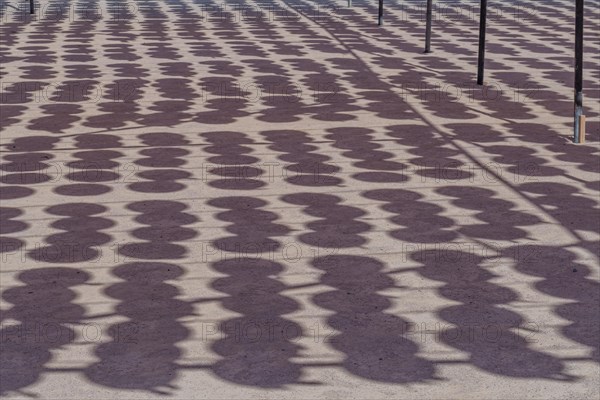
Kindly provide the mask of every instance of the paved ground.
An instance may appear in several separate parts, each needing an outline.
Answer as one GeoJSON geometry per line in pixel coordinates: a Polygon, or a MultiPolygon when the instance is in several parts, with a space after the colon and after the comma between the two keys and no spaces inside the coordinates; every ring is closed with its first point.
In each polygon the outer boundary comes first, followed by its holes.
{"type": "Polygon", "coordinates": [[[8,397],[55,399],[164,398],[247,399],[598,399],[599,347],[599,66],[598,1],[588,1],[586,63],[587,145],[571,145],[573,2],[568,0],[491,4],[486,87],[475,86],[477,2],[436,2],[434,53],[423,55],[423,1],[388,3],[384,27],[375,26],[376,1],[327,1],[147,1],[44,1],[34,19],[18,10],[25,2],[8,2],[2,22],[2,269],[0,393],[8,397]]]}

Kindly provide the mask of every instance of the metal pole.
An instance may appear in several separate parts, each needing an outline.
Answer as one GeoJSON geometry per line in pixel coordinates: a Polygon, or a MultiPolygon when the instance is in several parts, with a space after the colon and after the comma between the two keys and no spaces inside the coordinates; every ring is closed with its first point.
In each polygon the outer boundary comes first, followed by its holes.
{"type": "Polygon", "coordinates": [[[378,25],[381,26],[383,22],[383,0],[379,0],[378,20],[378,25]]]}
{"type": "Polygon", "coordinates": [[[30,0],[30,14],[34,14],[34,0],[30,0]]]}
{"type": "Polygon", "coordinates": [[[426,21],[426,32],[425,49],[424,53],[430,53],[431,51],[431,42],[432,20],[432,6],[433,0],[427,0],[426,21]]]}
{"type": "Polygon", "coordinates": [[[484,73],[485,51],[486,22],[487,16],[487,0],[480,0],[480,15],[479,38],[479,49],[478,60],[477,85],[483,85],[484,73]]]}
{"type": "Polygon", "coordinates": [[[576,0],[575,40],[575,78],[574,87],[575,91],[574,108],[574,142],[580,143],[586,139],[580,134],[585,130],[581,122],[583,114],[583,41],[584,19],[584,0],[576,0]]]}
{"type": "Polygon", "coordinates": [[[352,0],[348,0],[347,4],[348,2],[348,7],[351,7],[352,5],[352,0]]]}

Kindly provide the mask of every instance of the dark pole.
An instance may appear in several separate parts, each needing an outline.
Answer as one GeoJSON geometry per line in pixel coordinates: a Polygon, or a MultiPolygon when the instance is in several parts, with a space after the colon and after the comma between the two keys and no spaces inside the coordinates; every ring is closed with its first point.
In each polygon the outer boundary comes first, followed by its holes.
{"type": "Polygon", "coordinates": [[[581,131],[585,132],[585,128],[582,126],[583,104],[583,42],[584,8],[584,0],[576,0],[575,42],[575,80],[574,84],[575,94],[574,137],[574,142],[579,143],[585,140],[581,131]]]}
{"type": "Polygon", "coordinates": [[[383,0],[379,0],[378,20],[378,25],[382,25],[383,19],[383,0]]]}
{"type": "Polygon", "coordinates": [[[479,38],[479,49],[478,60],[477,85],[483,85],[484,72],[485,52],[486,21],[487,17],[487,0],[480,0],[480,15],[479,38]]]}
{"type": "Polygon", "coordinates": [[[34,14],[34,0],[30,0],[30,14],[34,14]]]}
{"type": "Polygon", "coordinates": [[[432,0],[427,0],[426,21],[426,34],[425,53],[430,53],[431,51],[431,42],[432,20],[432,0]]]}

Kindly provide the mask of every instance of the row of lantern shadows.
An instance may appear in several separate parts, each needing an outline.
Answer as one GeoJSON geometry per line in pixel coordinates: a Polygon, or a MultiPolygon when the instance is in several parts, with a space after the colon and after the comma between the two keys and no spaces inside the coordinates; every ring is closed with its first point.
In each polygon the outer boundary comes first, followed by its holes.
{"type": "MultiPolygon", "coordinates": [[[[313,265],[326,271],[323,279],[332,281],[330,285],[339,289],[332,293],[320,295],[314,300],[322,306],[340,311],[335,317],[330,319],[330,324],[342,333],[334,346],[347,354],[345,365],[348,370],[359,375],[377,379],[407,382],[433,376],[427,372],[432,370],[422,364],[426,361],[419,358],[411,360],[416,362],[424,375],[419,377],[411,376],[404,370],[397,370],[397,373],[390,375],[382,374],[381,371],[389,371],[387,367],[375,373],[372,368],[377,365],[382,366],[393,363],[395,359],[370,359],[363,354],[357,353],[354,344],[368,333],[355,330],[347,323],[353,311],[349,312],[347,307],[353,310],[352,302],[337,303],[342,292],[351,293],[351,289],[356,289],[356,283],[351,275],[342,274],[340,264],[356,264],[356,272],[365,268],[369,270],[380,270],[383,266],[378,261],[359,257],[341,255],[314,260],[313,265]],[[332,283],[341,280],[337,286],[332,283]],[[370,367],[365,369],[365,365],[370,367]]],[[[316,240],[320,245],[331,246],[340,246],[339,239],[332,239],[336,235],[329,230],[332,225],[343,225],[347,236],[341,236],[351,240],[341,247],[355,247],[363,241],[358,233],[368,230],[368,225],[351,219],[361,216],[362,211],[357,208],[339,205],[340,199],[335,196],[309,193],[284,197],[284,201],[294,204],[304,205],[307,213],[313,216],[325,216],[325,222],[315,222],[308,225],[315,233],[302,235],[301,240],[314,244],[316,240]],[[331,215],[349,214],[351,218],[329,220],[331,215]],[[337,212],[330,212],[333,208],[337,212]]],[[[184,220],[189,220],[190,215],[181,212],[186,206],[172,202],[141,202],[129,206],[132,210],[143,213],[138,221],[148,223],[156,229],[139,228],[133,235],[150,241],[146,243],[133,244],[121,249],[122,253],[136,258],[143,254],[149,259],[161,258],[178,258],[186,251],[183,247],[164,240],[160,234],[153,233],[167,221],[178,226],[177,217],[173,218],[173,213],[182,215],[184,220]],[[156,217],[168,209],[169,218],[156,217]],[[138,251],[144,247],[144,252],[138,251]]],[[[123,344],[117,340],[113,343],[109,344],[97,350],[103,361],[93,366],[86,372],[92,379],[107,385],[122,387],[149,388],[149,381],[156,382],[150,386],[152,390],[161,391],[160,386],[170,388],[170,380],[164,377],[171,375],[175,367],[174,363],[179,353],[173,344],[163,353],[170,355],[155,362],[164,366],[155,370],[163,379],[148,379],[148,371],[136,369],[131,372],[134,379],[126,380],[116,377],[112,371],[124,372],[115,368],[116,364],[127,365],[127,356],[124,361],[122,354],[132,355],[123,348],[123,344]]],[[[281,225],[270,223],[275,215],[258,209],[267,203],[249,197],[244,198],[227,198],[214,200],[212,205],[231,210],[221,213],[222,218],[234,223],[230,229],[237,237],[216,240],[215,245],[225,251],[231,251],[231,244],[241,237],[250,240],[245,222],[247,215],[253,216],[252,220],[268,221],[266,225],[279,228],[275,230],[265,228],[266,233],[258,247],[278,245],[271,237],[287,234],[281,225]]],[[[238,364],[243,354],[243,350],[239,348],[234,352],[229,351],[226,338],[215,345],[215,350],[225,358],[214,369],[219,375],[242,383],[267,386],[277,386],[298,380],[299,366],[289,362],[289,358],[264,356],[263,362],[266,366],[277,367],[272,369],[268,379],[254,375],[250,376],[233,372],[232,366],[238,364]]],[[[146,301],[149,293],[140,287],[140,271],[146,263],[135,263],[120,267],[116,270],[117,275],[132,282],[124,283],[126,291],[118,287],[106,292],[121,300],[129,295],[123,293],[132,292],[133,299],[131,309],[124,300],[121,313],[130,316],[130,327],[147,324],[153,326],[151,315],[136,317],[144,309],[140,305],[146,301]],[[138,292],[130,289],[140,289],[138,292]],[[127,286],[133,284],[133,288],[127,286]]],[[[289,132],[266,132],[265,136],[273,143],[272,149],[282,152],[281,160],[298,161],[309,159],[313,162],[321,163],[322,169],[327,166],[327,158],[313,153],[316,147],[311,145],[309,139],[301,132],[287,131],[289,132]],[[293,153],[299,149],[301,150],[301,158],[294,158],[293,153]]],[[[252,296],[252,293],[245,292],[235,287],[236,274],[243,274],[245,283],[248,277],[245,272],[239,272],[245,262],[250,264],[251,260],[227,261],[214,267],[234,276],[215,282],[216,288],[229,294],[231,302],[223,301],[233,310],[245,309],[247,314],[260,313],[259,310],[250,311],[244,303],[245,295],[252,296]]],[[[526,343],[518,338],[512,337],[520,346],[518,355],[513,355],[512,361],[532,358],[544,364],[547,368],[537,368],[534,375],[560,379],[571,379],[562,372],[562,364],[549,356],[529,350],[526,343]]],[[[91,216],[105,211],[99,205],[80,205],[58,206],[51,212],[61,215],[70,215],[74,218],[87,219],[86,223],[97,229],[105,227],[108,220],[91,216]]],[[[492,292],[497,292],[500,298],[491,302],[489,313],[495,316],[492,320],[496,322],[500,319],[510,328],[519,325],[521,321],[517,314],[503,315],[492,305],[500,302],[512,301],[514,295],[508,295],[508,289],[504,289],[506,295],[502,295],[502,288],[486,283],[489,278],[482,270],[476,273],[484,280],[475,287],[485,286],[482,294],[492,288],[492,292]]],[[[472,362],[485,369],[491,369],[495,372],[510,375],[508,365],[494,366],[489,365],[489,353],[470,343],[453,344],[473,354],[472,362]]],[[[388,202],[398,198],[405,204],[406,196],[411,197],[411,192],[394,190],[388,191],[383,190],[365,194],[367,197],[388,202]]],[[[248,273],[258,275],[255,279],[262,279],[262,283],[267,287],[272,286],[274,292],[268,296],[274,296],[285,303],[281,298],[279,292],[284,289],[270,278],[260,278],[261,267],[255,271],[252,267],[248,273]]],[[[379,307],[387,302],[385,298],[373,293],[357,293],[357,297],[366,296],[379,310],[378,319],[386,320],[387,316],[379,307]]],[[[580,335],[580,325],[587,326],[580,320],[574,319],[573,328],[566,329],[567,335],[585,344],[590,345],[588,337],[580,335]]],[[[304,186],[335,185],[341,182],[338,178],[328,183],[322,181],[315,183],[313,173],[309,179],[296,179],[289,182],[304,186]]],[[[176,234],[171,230],[171,241],[188,240],[195,234],[190,228],[175,228],[176,234]]],[[[152,263],[152,268],[162,272],[165,267],[167,276],[177,276],[181,273],[181,268],[170,264],[152,263]],[[174,272],[169,275],[172,267],[174,272]]],[[[459,306],[458,314],[451,310],[441,312],[451,322],[460,325],[460,321],[456,320],[456,315],[463,315],[470,306],[459,306]]],[[[442,290],[449,298],[468,301],[460,297],[456,298],[455,293],[461,293],[465,288],[453,288],[454,282],[442,277],[442,281],[448,281],[449,291],[442,290]]],[[[581,312],[589,311],[592,298],[571,296],[579,301],[576,307],[581,312]]],[[[142,340],[142,347],[150,345],[156,338],[151,328],[145,330],[148,334],[147,340],[142,340]]],[[[380,280],[379,287],[390,287],[394,281],[385,279],[385,274],[374,275],[380,280]]],[[[58,224],[68,230],[79,224],[68,219],[58,224]]],[[[419,240],[425,242],[439,242],[436,236],[418,235],[419,240]]],[[[41,348],[38,358],[43,364],[47,358],[49,348],[41,348]]],[[[190,305],[176,302],[173,307],[180,308],[186,316],[190,305]]],[[[167,320],[164,324],[175,327],[181,334],[186,328],[178,327],[175,320],[167,320]]],[[[274,265],[263,260],[257,263],[266,262],[269,271],[277,271],[283,268],[279,265],[274,265]]],[[[410,341],[401,341],[409,355],[414,348],[410,341]]],[[[532,371],[527,368],[525,370],[513,371],[516,376],[531,375],[532,371]]],[[[178,164],[177,157],[167,156],[166,165],[178,164]]],[[[518,230],[509,229],[502,235],[507,236],[521,235],[518,230]]],[[[158,290],[164,289],[173,293],[172,286],[158,283],[158,290]]],[[[116,325],[110,332],[121,332],[128,329],[121,325],[116,325]]],[[[44,269],[39,273],[62,273],[60,269],[44,269]]],[[[287,341],[290,355],[295,354],[296,347],[287,341]]],[[[147,154],[163,154],[156,149],[146,149],[147,154]]],[[[480,310],[473,310],[468,316],[477,318],[480,310]]],[[[391,325],[401,326],[407,323],[399,319],[391,325]]],[[[161,140],[159,135],[151,135],[146,140],[161,140]]],[[[152,156],[140,162],[153,165],[152,156]]],[[[400,213],[392,203],[388,211],[400,213]]],[[[307,171],[300,162],[296,163],[297,169],[307,171]]],[[[12,313],[23,315],[27,314],[17,308],[12,313]]],[[[28,382],[32,380],[31,375],[25,374],[23,379],[28,382]]],[[[393,220],[405,226],[407,219],[393,220]]],[[[481,269],[477,265],[483,260],[477,260],[471,268],[481,269]]],[[[588,279],[583,277],[580,282],[594,284],[588,279]]],[[[178,341],[182,339],[182,334],[172,336],[178,341]]],[[[238,156],[249,148],[238,149],[238,156]]],[[[8,382],[19,382],[14,378],[9,376],[8,382]]],[[[434,279],[425,268],[422,272],[434,279]]],[[[456,188],[452,188],[451,196],[455,196],[456,188]]],[[[292,322],[282,320],[277,322],[288,324],[292,322]]],[[[375,351],[368,353],[377,355],[381,352],[375,351]]],[[[235,323],[248,321],[235,319],[235,323]]],[[[347,148],[349,143],[343,143],[342,147],[347,148]]],[[[426,203],[416,208],[428,207],[426,203]]],[[[34,375],[41,368],[33,369],[34,375]]],[[[293,303],[288,301],[288,310],[293,303]]],[[[24,282],[28,282],[29,278],[25,276],[24,282]]],[[[171,304],[168,297],[165,304],[171,304]]],[[[476,229],[472,235],[478,236],[476,229]]],[[[365,274],[357,272],[357,277],[365,274]]],[[[375,182],[381,181],[373,176],[375,182]]],[[[158,164],[165,163],[163,158],[158,164]]],[[[427,260],[420,260],[425,263],[427,268],[427,260]]],[[[85,244],[94,243],[85,240],[85,244]]],[[[265,347],[257,346],[264,351],[265,347]]],[[[344,268],[345,274],[350,273],[344,268]]],[[[469,287],[470,292],[475,288],[469,287]]],[[[13,215],[9,211],[9,218],[13,215]]],[[[268,319],[274,318],[271,314],[268,319]]],[[[261,299],[257,299],[258,305],[261,299]]],[[[384,339],[381,343],[387,343],[384,339]]]]}
{"type": "MultiPolygon", "coordinates": [[[[58,349],[70,343],[75,334],[70,325],[85,322],[85,308],[72,302],[77,296],[71,287],[86,284],[91,275],[78,268],[49,267],[32,269],[18,274],[18,279],[26,285],[6,289],[1,297],[14,306],[6,311],[2,310],[1,321],[12,319],[16,323],[4,325],[0,331],[3,341],[3,350],[0,356],[0,393],[17,392],[26,395],[32,395],[23,389],[35,383],[45,370],[45,366],[52,358],[52,350],[58,349]],[[57,335],[47,338],[46,326],[58,327],[57,335]]],[[[30,136],[25,138],[17,138],[5,147],[12,153],[3,157],[7,162],[1,165],[3,172],[1,198],[5,200],[20,199],[32,196],[36,191],[30,186],[51,181],[51,176],[40,171],[49,171],[48,161],[55,157],[51,152],[60,139],[44,136],[30,136]]],[[[113,225],[110,220],[91,216],[104,212],[106,208],[93,204],[78,203],[50,207],[47,211],[52,214],[71,217],[56,222],[55,227],[69,231],[50,238],[51,247],[56,250],[57,242],[69,240],[84,244],[86,249],[78,255],[70,255],[69,260],[80,261],[80,254],[92,255],[96,252],[91,246],[103,243],[110,236],[97,232],[98,229],[107,228],[113,225]]],[[[29,224],[12,219],[23,214],[19,209],[2,207],[1,252],[12,252],[23,246],[23,241],[3,235],[26,230],[29,224]]],[[[62,195],[77,194],[76,183],[63,188],[62,195]]],[[[43,70],[31,68],[28,73],[45,74],[43,70]]],[[[77,181],[77,173],[67,178],[77,181]]],[[[41,254],[34,251],[30,256],[35,258],[41,254]]]]}
{"type": "MultiPolygon", "coordinates": [[[[131,234],[142,241],[119,246],[118,253],[139,261],[123,264],[115,268],[112,273],[124,281],[107,287],[105,294],[119,301],[114,314],[125,316],[127,321],[110,326],[108,331],[112,340],[99,346],[95,353],[100,360],[85,369],[84,374],[92,381],[106,386],[127,389],[144,389],[163,394],[168,393],[175,388],[172,383],[178,367],[175,362],[181,357],[181,350],[175,345],[189,337],[189,331],[178,319],[187,316],[194,316],[194,302],[176,299],[180,289],[164,281],[180,278],[186,272],[183,268],[167,261],[181,259],[186,254],[186,248],[176,243],[193,239],[197,234],[195,230],[185,226],[198,222],[197,217],[185,212],[187,206],[181,202],[154,200],[130,203],[126,208],[136,213],[135,221],[145,226],[133,230],[131,234]]],[[[189,143],[182,135],[174,134],[148,133],[139,136],[146,147],[140,151],[141,157],[135,162],[146,169],[136,174],[143,179],[127,186],[130,190],[143,193],[169,193],[183,190],[186,186],[178,180],[189,178],[190,174],[177,168],[184,164],[187,151],[176,146],[184,146],[189,143]]]]}
{"type": "MultiPolygon", "coordinates": [[[[213,245],[222,252],[235,254],[240,243],[248,244],[254,257],[238,257],[213,263],[212,267],[226,276],[214,281],[211,286],[216,290],[226,295],[220,302],[223,307],[242,315],[222,322],[219,327],[222,335],[213,345],[213,350],[222,357],[212,368],[216,374],[225,379],[241,384],[265,387],[275,387],[300,382],[302,365],[292,361],[303,347],[293,342],[303,335],[302,328],[296,323],[285,318],[283,315],[300,310],[299,303],[281,293],[289,288],[277,278],[286,268],[274,260],[264,259],[263,252],[277,251],[282,245],[275,237],[284,237],[291,232],[289,228],[277,222],[278,215],[263,208],[268,204],[263,200],[246,196],[216,197],[207,203],[222,210],[216,217],[229,223],[225,230],[234,235],[213,240],[213,245]],[[257,338],[250,334],[238,335],[232,327],[243,327],[252,326],[260,332],[269,332],[257,338]]],[[[229,191],[236,190],[248,191],[262,187],[266,184],[261,178],[265,171],[256,165],[260,160],[251,154],[253,141],[244,134],[236,132],[215,132],[201,135],[212,144],[206,150],[214,155],[207,160],[222,166],[208,171],[214,177],[208,182],[212,186],[229,191]],[[240,178],[234,169],[243,166],[248,173],[240,178]]]]}
{"type": "MultiPolygon", "coordinates": [[[[36,40],[30,45],[19,48],[27,62],[24,66],[19,68],[24,71],[23,79],[48,79],[55,75],[54,69],[45,65],[53,64],[55,57],[43,44],[57,42],[57,35],[62,32],[63,27],[56,21],[47,18],[43,18],[35,24],[29,26],[34,30],[28,33],[29,37],[36,40]]],[[[47,115],[30,121],[29,128],[53,132],[58,132],[80,119],[76,115],[83,112],[83,108],[79,104],[57,103],[42,106],[43,113],[47,115]]],[[[79,85],[84,85],[95,83],[94,79],[98,78],[98,70],[93,66],[81,63],[92,61],[93,57],[89,56],[86,45],[68,44],[65,47],[65,61],[80,63],[75,65],[69,64],[65,65],[65,77],[70,78],[82,77],[86,80],[73,81],[79,85]]],[[[88,40],[90,36],[85,33],[93,31],[97,21],[86,21],[85,23],[75,22],[69,25],[69,30],[64,32],[67,37],[76,37],[78,41],[88,40]]],[[[23,115],[27,110],[24,106],[10,104],[5,106],[7,112],[15,117],[23,115]]],[[[26,83],[16,90],[28,92],[25,85],[31,88],[43,88],[47,83],[34,81],[26,83]]],[[[22,93],[28,96],[24,102],[30,101],[33,94],[22,93]]],[[[14,122],[19,122],[16,118],[9,119],[7,126],[14,122]]],[[[18,33],[19,29],[14,29],[6,34],[18,33]]],[[[52,1],[48,6],[52,8],[57,2],[52,1]]],[[[73,82],[68,81],[63,84],[67,86],[73,82]]],[[[75,8],[76,11],[82,3],[78,3],[75,8]]],[[[95,3],[86,2],[90,7],[95,3]]],[[[77,101],[82,99],[75,98],[72,100],[77,101]]]]}

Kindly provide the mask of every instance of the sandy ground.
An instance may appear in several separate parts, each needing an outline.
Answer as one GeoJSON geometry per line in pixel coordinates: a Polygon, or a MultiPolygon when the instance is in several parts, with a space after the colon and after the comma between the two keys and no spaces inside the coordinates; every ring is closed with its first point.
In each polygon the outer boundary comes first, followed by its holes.
{"type": "Polygon", "coordinates": [[[33,18],[25,12],[26,2],[8,3],[2,22],[1,315],[0,393],[8,398],[71,399],[591,399],[599,399],[599,138],[600,134],[598,1],[587,1],[585,84],[587,144],[572,145],[573,3],[567,0],[490,4],[485,86],[475,86],[478,13],[477,1],[436,1],[433,53],[423,55],[424,1],[386,3],[384,26],[376,26],[376,1],[267,1],[80,1],[41,2],[33,18]]]}

